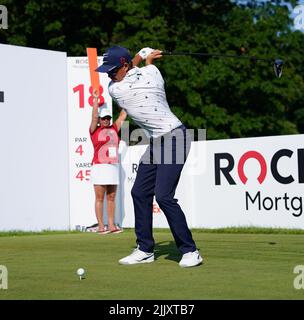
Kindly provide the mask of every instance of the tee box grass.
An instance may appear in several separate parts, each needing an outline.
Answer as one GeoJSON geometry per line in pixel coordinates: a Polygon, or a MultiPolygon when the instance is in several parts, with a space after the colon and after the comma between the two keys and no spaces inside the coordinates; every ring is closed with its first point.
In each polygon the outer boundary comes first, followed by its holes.
{"type": "Polygon", "coordinates": [[[304,299],[304,290],[295,290],[294,283],[296,276],[293,269],[298,265],[304,265],[303,247],[304,239],[304,232],[295,230],[259,229],[252,228],[244,229],[231,228],[215,230],[192,230],[194,239],[204,259],[203,265],[192,268],[180,268],[178,264],[181,256],[176,247],[170,231],[166,229],[158,229],[154,231],[155,245],[155,263],[127,266],[118,264],[119,259],[131,253],[135,246],[134,230],[128,229],[120,234],[102,235],[94,233],[68,232],[45,232],[40,234],[18,233],[0,233],[0,265],[6,266],[8,273],[8,288],[0,291],[0,299],[35,299],[43,300],[47,299],[134,300],[166,300],[263,299],[304,299]],[[76,273],[78,268],[86,269],[85,279],[80,281],[76,273]]]}

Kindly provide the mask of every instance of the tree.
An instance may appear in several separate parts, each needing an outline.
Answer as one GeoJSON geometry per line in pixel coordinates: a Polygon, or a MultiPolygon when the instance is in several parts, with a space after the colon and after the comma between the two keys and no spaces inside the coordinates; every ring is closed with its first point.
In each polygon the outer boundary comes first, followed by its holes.
{"type": "Polygon", "coordinates": [[[166,57],[156,62],[166,80],[167,98],[172,109],[189,128],[207,128],[207,138],[212,139],[255,136],[304,133],[304,89],[303,74],[304,70],[302,50],[304,35],[298,31],[293,31],[288,9],[279,0],[266,3],[262,1],[238,1],[220,0],[216,1],[198,0],[135,0],[79,1],[65,0],[53,1],[23,0],[19,1],[3,0],[9,11],[9,30],[0,30],[0,41],[5,43],[65,51],[70,55],[86,55],[86,47],[98,47],[100,53],[113,44],[127,46],[134,55],[143,45],[170,51],[209,52],[228,54],[247,55],[275,58],[279,57],[286,61],[282,78],[278,79],[274,77],[272,65],[243,59],[227,59],[180,57],[166,57]]]}

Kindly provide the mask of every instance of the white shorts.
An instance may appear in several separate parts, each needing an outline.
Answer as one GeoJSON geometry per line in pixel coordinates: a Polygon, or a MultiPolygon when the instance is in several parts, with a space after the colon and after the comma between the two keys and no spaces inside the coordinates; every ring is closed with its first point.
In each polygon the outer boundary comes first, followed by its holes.
{"type": "Polygon", "coordinates": [[[94,164],[91,168],[91,183],[94,185],[119,185],[119,164],[94,164]]]}

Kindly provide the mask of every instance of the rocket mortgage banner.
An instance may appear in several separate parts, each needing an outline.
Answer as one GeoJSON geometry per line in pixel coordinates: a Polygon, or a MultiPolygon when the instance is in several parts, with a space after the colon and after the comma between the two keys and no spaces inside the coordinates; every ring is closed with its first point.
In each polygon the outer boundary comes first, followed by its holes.
{"type": "MultiPolygon", "coordinates": [[[[194,228],[243,227],[257,226],[261,227],[304,228],[303,202],[304,190],[304,135],[291,135],[285,136],[192,142],[191,151],[183,170],[176,192],[176,196],[186,216],[189,226],[194,228]]],[[[134,216],[131,192],[136,176],[136,171],[139,160],[145,149],[142,145],[128,148],[122,161],[123,183],[123,207],[125,208],[123,226],[134,227],[134,216]]],[[[158,208],[157,204],[154,204],[155,227],[169,227],[163,214],[158,208]]]]}

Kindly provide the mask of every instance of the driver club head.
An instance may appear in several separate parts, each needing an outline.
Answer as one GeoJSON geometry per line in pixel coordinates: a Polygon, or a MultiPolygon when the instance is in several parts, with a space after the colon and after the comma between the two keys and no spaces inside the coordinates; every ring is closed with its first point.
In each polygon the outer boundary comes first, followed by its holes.
{"type": "Polygon", "coordinates": [[[274,62],[274,66],[273,64],[274,70],[276,77],[280,78],[282,76],[283,66],[283,60],[279,59],[276,59],[274,62]]]}

